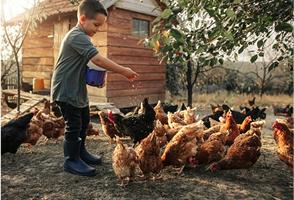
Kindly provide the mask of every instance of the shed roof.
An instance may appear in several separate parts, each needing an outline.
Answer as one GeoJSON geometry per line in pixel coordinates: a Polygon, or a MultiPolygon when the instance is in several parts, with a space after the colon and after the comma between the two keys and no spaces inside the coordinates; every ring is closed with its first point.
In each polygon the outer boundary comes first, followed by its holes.
{"type": "MultiPolygon", "coordinates": [[[[38,7],[42,9],[42,13],[45,13],[47,17],[59,14],[72,12],[77,11],[77,5],[73,5],[69,0],[43,0],[38,7]]],[[[113,5],[117,3],[118,7],[125,8],[123,9],[128,9],[128,5],[126,4],[130,3],[130,0],[124,0],[126,1],[118,0],[100,0],[100,1],[104,6],[107,9],[113,5]]],[[[23,20],[23,15],[26,13],[23,13],[19,15],[8,21],[11,23],[17,22],[18,21],[23,20]]],[[[145,14],[155,15],[154,16],[158,15],[158,11],[154,10],[154,8],[150,8],[146,10],[145,14]]],[[[161,0],[146,0],[149,1],[153,1],[157,3],[162,10],[164,8],[164,4],[159,1],[161,0]]],[[[139,8],[141,9],[134,10],[132,11],[139,12],[144,11],[144,8],[139,8]]],[[[137,0],[139,4],[141,2],[138,0],[137,0]]],[[[139,7],[141,6],[137,6],[137,8],[139,7]]],[[[131,8],[128,10],[132,10],[131,8]]]]}

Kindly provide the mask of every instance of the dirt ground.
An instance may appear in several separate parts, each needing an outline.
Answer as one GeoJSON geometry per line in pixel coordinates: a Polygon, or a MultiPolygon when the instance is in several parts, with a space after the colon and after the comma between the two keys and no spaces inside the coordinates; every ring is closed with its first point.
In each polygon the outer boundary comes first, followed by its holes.
{"type": "Polygon", "coordinates": [[[171,168],[167,168],[162,171],[162,178],[155,180],[151,179],[147,180],[137,179],[125,187],[118,186],[118,182],[112,168],[111,156],[115,145],[108,142],[107,138],[103,135],[96,137],[92,137],[87,140],[87,144],[88,148],[91,152],[104,155],[103,165],[96,167],[97,175],[94,177],[84,177],[76,176],[63,172],[62,166],[63,162],[62,145],[62,137],[55,141],[48,141],[46,144],[41,142],[30,149],[23,145],[15,155],[7,153],[1,156],[1,198],[10,200],[25,199],[52,199],[56,200],[61,199],[102,199],[106,200],[111,199],[259,199],[293,199],[293,177],[288,170],[285,164],[279,160],[276,151],[276,147],[272,135],[271,125],[276,117],[268,113],[266,121],[266,126],[263,130],[262,135],[262,154],[256,164],[251,169],[221,171],[214,173],[205,170],[205,166],[201,166],[195,169],[185,169],[183,174],[179,175],[171,168]]]}

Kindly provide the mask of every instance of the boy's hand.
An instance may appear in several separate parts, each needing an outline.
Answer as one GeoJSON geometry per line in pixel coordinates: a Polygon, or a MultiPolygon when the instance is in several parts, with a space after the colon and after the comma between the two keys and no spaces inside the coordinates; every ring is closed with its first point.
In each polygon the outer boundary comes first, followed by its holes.
{"type": "Polygon", "coordinates": [[[132,68],[125,67],[125,69],[123,73],[123,75],[131,81],[135,80],[135,79],[140,75],[131,69],[132,68]]]}

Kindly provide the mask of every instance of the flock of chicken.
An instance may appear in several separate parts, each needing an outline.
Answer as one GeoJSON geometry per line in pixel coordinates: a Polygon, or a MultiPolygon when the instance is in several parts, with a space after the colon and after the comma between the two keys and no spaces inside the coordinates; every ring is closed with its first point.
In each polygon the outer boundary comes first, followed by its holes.
{"type": "MultiPolygon", "coordinates": [[[[44,99],[44,107],[40,110],[35,106],[29,113],[19,117],[18,116],[14,119],[8,122],[8,123],[1,127],[1,154],[8,152],[12,153],[16,153],[18,148],[22,144],[35,145],[43,135],[47,139],[56,139],[64,135],[65,129],[65,123],[61,113],[55,103],[50,103],[48,100],[44,99]]],[[[93,129],[92,124],[89,124],[88,131],[88,135],[97,135],[99,134],[98,130],[93,129]]]]}
{"type": "MultiPolygon", "coordinates": [[[[159,174],[165,166],[175,166],[180,174],[185,167],[196,167],[200,165],[208,165],[206,169],[214,172],[219,170],[248,168],[255,164],[259,157],[262,144],[261,139],[261,130],[266,121],[262,120],[266,118],[265,109],[261,109],[249,100],[249,107],[241,107],[241,112],[235,111],[227,105],[211,105],[212,114],[206,116],[201,119],[196,115],[197,109],[183,106],[180,110],[173,112],[165,112],[160,101],[154,108],[145,100],[132,112],[125,114],[108,111],[100,111],[99,116],[103,132],[110,138],[110,142],[116,142],[116,146],[112,154],[113,170],[123,186],[136,175],[147,175],[151,173],[159,174]],[[133,147],[123,143],[122,137],[130,137],[134,143],[133,147]]],[[[2,127],[1,134],[2,154],[6,152],[15,153],[20,144],[27,143],[34,145],[43,134],[48,138],[57,138],[64,134],[65,124],[59,113],[52,112],[54,105],[45,100],[43,110],[35,109],[30,113],[13,120],[2,127]]],[[[293,173],[293,117],[288,117],[284,119],[278,119],[273,123],[274,137],[278,147],[278,155],[281,160],[286,163],[293,173]]],[[[88,134],[99,135],[90,123],[88,134]]]]}
{"type": "MultiPolygon", "coordinates": [[[[151,173],[158,173],[166,166],[170,165],[179,168],[179,174],[185,166],[195,167],[198,165],[208,165],[208,169],[214,172],[218,170],[230,169],[247,168],[251,167],[258,159],[260,155],[261,144],[261,130],[266,121],[262,120],[257,120],[266,118],[265,108],[261,109],[252,102],[250,108],[246,107],[240,112],[232,110],[227,105],[217,106],[212,105],[212,114],[206,116],[199,120],[196,114],[196,108],[189,108],[172,113],[171,112],[165,113],[160,101],[153,109],[148,103],[146,98],[139,108],[134,111],[125,115],[119,114],[113,114],[111,111],[99,113],[103,131],[112,141],[116,138],[117,144],[112,156],[114,171],[122,185],[130,180],[137,173],[144,175],[151,173]],[[130,147],[118,138],[128,136],[133,139],[134,146],[130,147]]],[[[278,120],[274,124],[274,137],[278,146],[278,152],[280,159],[293,168],[293,130],[287,129],[286,121],[278,120]]]]}

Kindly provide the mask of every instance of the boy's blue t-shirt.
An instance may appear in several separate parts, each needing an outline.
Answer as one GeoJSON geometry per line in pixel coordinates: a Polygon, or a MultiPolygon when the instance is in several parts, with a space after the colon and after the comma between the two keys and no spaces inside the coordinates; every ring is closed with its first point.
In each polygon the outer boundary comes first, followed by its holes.
{"type": "Polygon", "coordinates": [[[89,36],[83,31],[80,27],[76,26],[67,33],[62,42],[60,48],[59,55],[53,74],[51,86],[51,101],[57,101],[66,102],[76,107],[82,108],[88,106],[89,101],[88,98],[86,83],[86,74],[87,64],[91,58],[95,56],[98,52],[90,40],[89,36]]]}

